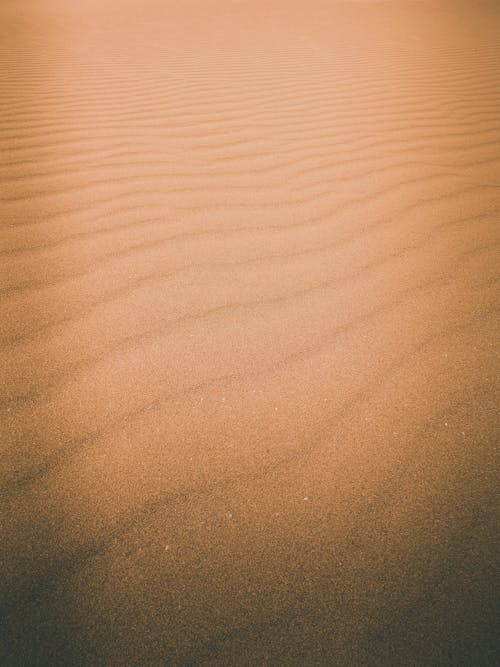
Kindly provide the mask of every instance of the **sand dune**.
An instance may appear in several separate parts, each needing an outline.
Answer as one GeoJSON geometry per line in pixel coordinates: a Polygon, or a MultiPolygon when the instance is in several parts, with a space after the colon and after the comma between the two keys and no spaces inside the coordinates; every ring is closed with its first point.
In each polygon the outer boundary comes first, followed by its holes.
{"type": "Polygon", "coordinates": [[[500,208],[500,6],[494,1],[243,0],[3,1],[1,6],[0,113],[0,387],[2,456],[0,464],[0,664],[5,665],[419,665],[495,665],[496,412],[498,407],[498,224],[500,208]]]}

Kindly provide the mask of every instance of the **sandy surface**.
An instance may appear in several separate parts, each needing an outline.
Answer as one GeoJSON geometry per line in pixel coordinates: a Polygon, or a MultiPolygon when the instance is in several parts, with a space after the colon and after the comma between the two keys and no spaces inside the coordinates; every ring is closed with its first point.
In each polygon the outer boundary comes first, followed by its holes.
{"type": "Polygon", "coordinates": [[[0,186],[1,190],[0,309],[1,428],[0,491],[0,665],[256,665],[419,666],[494,665],[496,486],[495,430],[499,391],[497,336],[500,185],[500,4],[494,1],[175,0],[3,0],[0,7],[0,186]]]}

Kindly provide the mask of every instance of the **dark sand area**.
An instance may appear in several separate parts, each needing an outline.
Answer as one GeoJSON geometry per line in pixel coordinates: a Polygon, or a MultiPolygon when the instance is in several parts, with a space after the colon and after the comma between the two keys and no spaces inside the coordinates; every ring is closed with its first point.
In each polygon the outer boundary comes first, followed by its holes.
{"type": "Polygon", "coordinates": [[[497,665],[498,478],[500,133],[500,2],[452,0],[2,0],[0,14],[0,664],[57,666],[262,665],[331,665],[335,667],[477,667],[497,665]]]}

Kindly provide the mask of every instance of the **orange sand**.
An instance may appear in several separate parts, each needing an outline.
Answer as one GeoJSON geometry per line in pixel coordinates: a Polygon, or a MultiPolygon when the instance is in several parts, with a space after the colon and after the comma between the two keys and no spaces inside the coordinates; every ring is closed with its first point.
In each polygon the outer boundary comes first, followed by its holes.
{"type": "Polygon", "coordinates": [[[500,3],[468,0],[268,0],[4,0],[1,4],[0,148],[1,228],[0,372],[2,456],[0,460],[0,665],[250,665],[423,666],[496,664],[494,637],[495,434],[499,362],[496,325],[500,194],[500,3]]]}

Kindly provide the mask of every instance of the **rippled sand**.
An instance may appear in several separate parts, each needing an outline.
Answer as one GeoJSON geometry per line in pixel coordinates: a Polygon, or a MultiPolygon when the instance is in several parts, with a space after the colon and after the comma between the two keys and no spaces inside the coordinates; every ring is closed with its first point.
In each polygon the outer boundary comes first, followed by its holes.
{"type": "Polygon", "coordinates": [[[499,399],[498,290],[500,183],[500,6],[496,1],[175,0],[3,0],[0,7],[0,214],[0,364],[2,456],[0,462],[0,664],[5,665],[195,665],[478,666],[495,664],[496,413],[499,399]]]}

